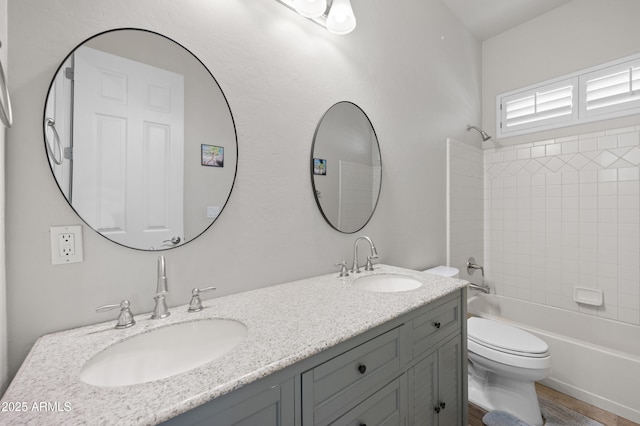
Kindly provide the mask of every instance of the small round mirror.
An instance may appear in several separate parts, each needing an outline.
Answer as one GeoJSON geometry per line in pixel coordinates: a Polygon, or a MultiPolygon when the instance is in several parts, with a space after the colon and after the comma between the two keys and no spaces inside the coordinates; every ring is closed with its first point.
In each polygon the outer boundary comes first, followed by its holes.
{"type": "Polygon", "coordinates": [[[143,250],[164,250],[185,244],[204,232],[216,219],[228,201],[235,180],[237,163],[237,137],[233,119],[227,100],[213,76],[200,60],[178,43],[157,33],[136,29],[117,29],[98,34],[83,42],[65,58],[53,78],[46,101],[43,123],[45,149],[52,172],[62,194],[77,214],[94,230],[110,240],[127,247],[143,250]]]}
{"type": "Polygon", "coordinates": [[[369,119],[362,109],[352,102],[344,101],[335,104],[324,114],[317,127],[314,137],[311,158],[311,177],[314,194],[319,208],[326,221],[335,229],[344,233],[354,233],[362,229],[371,218],[378,202],[381,186],[381,156],[377,136],[369,119]]]}

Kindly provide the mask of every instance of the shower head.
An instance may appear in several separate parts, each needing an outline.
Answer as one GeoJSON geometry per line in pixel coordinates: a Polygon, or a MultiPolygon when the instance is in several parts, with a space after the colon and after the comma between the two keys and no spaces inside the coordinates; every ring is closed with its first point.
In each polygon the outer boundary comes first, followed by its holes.
{"type": "Polygon", "coordinates": [[[476,130],[481,134],[483,142],[488,140],[491,139],[491,136],[481,129],[475,126],[467,125],[467,131],[471,131],[469,130],[474,129],[476,130]]]}

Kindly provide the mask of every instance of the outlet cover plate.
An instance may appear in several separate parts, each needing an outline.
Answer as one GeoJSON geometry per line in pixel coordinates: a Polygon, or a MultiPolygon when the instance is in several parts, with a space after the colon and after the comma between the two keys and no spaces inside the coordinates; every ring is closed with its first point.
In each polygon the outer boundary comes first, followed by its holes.
{"type": "Polygon", "coordinates": [[[70,225],[68,226],[56,226],[50,228],[51,252],[51,257],[52,265],[56,265],[81,262],[83,261],[82,229],[82,225],[70,225]],[[67,237],[71,234],[71,238],[67,237]]]}

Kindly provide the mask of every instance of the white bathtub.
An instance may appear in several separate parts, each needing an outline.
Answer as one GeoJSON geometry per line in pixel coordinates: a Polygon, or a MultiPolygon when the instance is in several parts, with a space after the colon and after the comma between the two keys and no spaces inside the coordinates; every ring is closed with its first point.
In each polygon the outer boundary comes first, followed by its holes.
{"type": "Polygon", "coordinates": [[[549,346],[552,360],[552,370],[549,377],[541,382],[547,386],[633,421],[640,423],[640,326],[633,325],[501,296],[480,294],[472,296],[468,301],[468,313],[474,315],[508,322],[532,333],[546,341],[549,346]]]}

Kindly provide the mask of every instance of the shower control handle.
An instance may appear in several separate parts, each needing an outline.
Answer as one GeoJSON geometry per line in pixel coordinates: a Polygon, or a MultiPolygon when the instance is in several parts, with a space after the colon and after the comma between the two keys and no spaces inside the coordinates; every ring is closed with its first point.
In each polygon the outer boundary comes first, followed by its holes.
{"type": "Polygon", "coordinates": [[[467,272],[470,276],[471,275],[476,271],[474,270],[480,270],[481,272],[482,277],[484,277],[484,270],[483,266],[477,264],[473,256],[468,259],[467,266],[467,272]]]}
{"type": "Polygon", "coordinates": [[[434,408],[435,412],[439,414],[441,410],[440,406],[437,406],[434,408]]]}
{"type": "Polygon", "coordinates": [[[446,404],[445,402],[441,402],[440,405],[441,409],[445,410],[444,409],[446,408],[446,404]]]}

